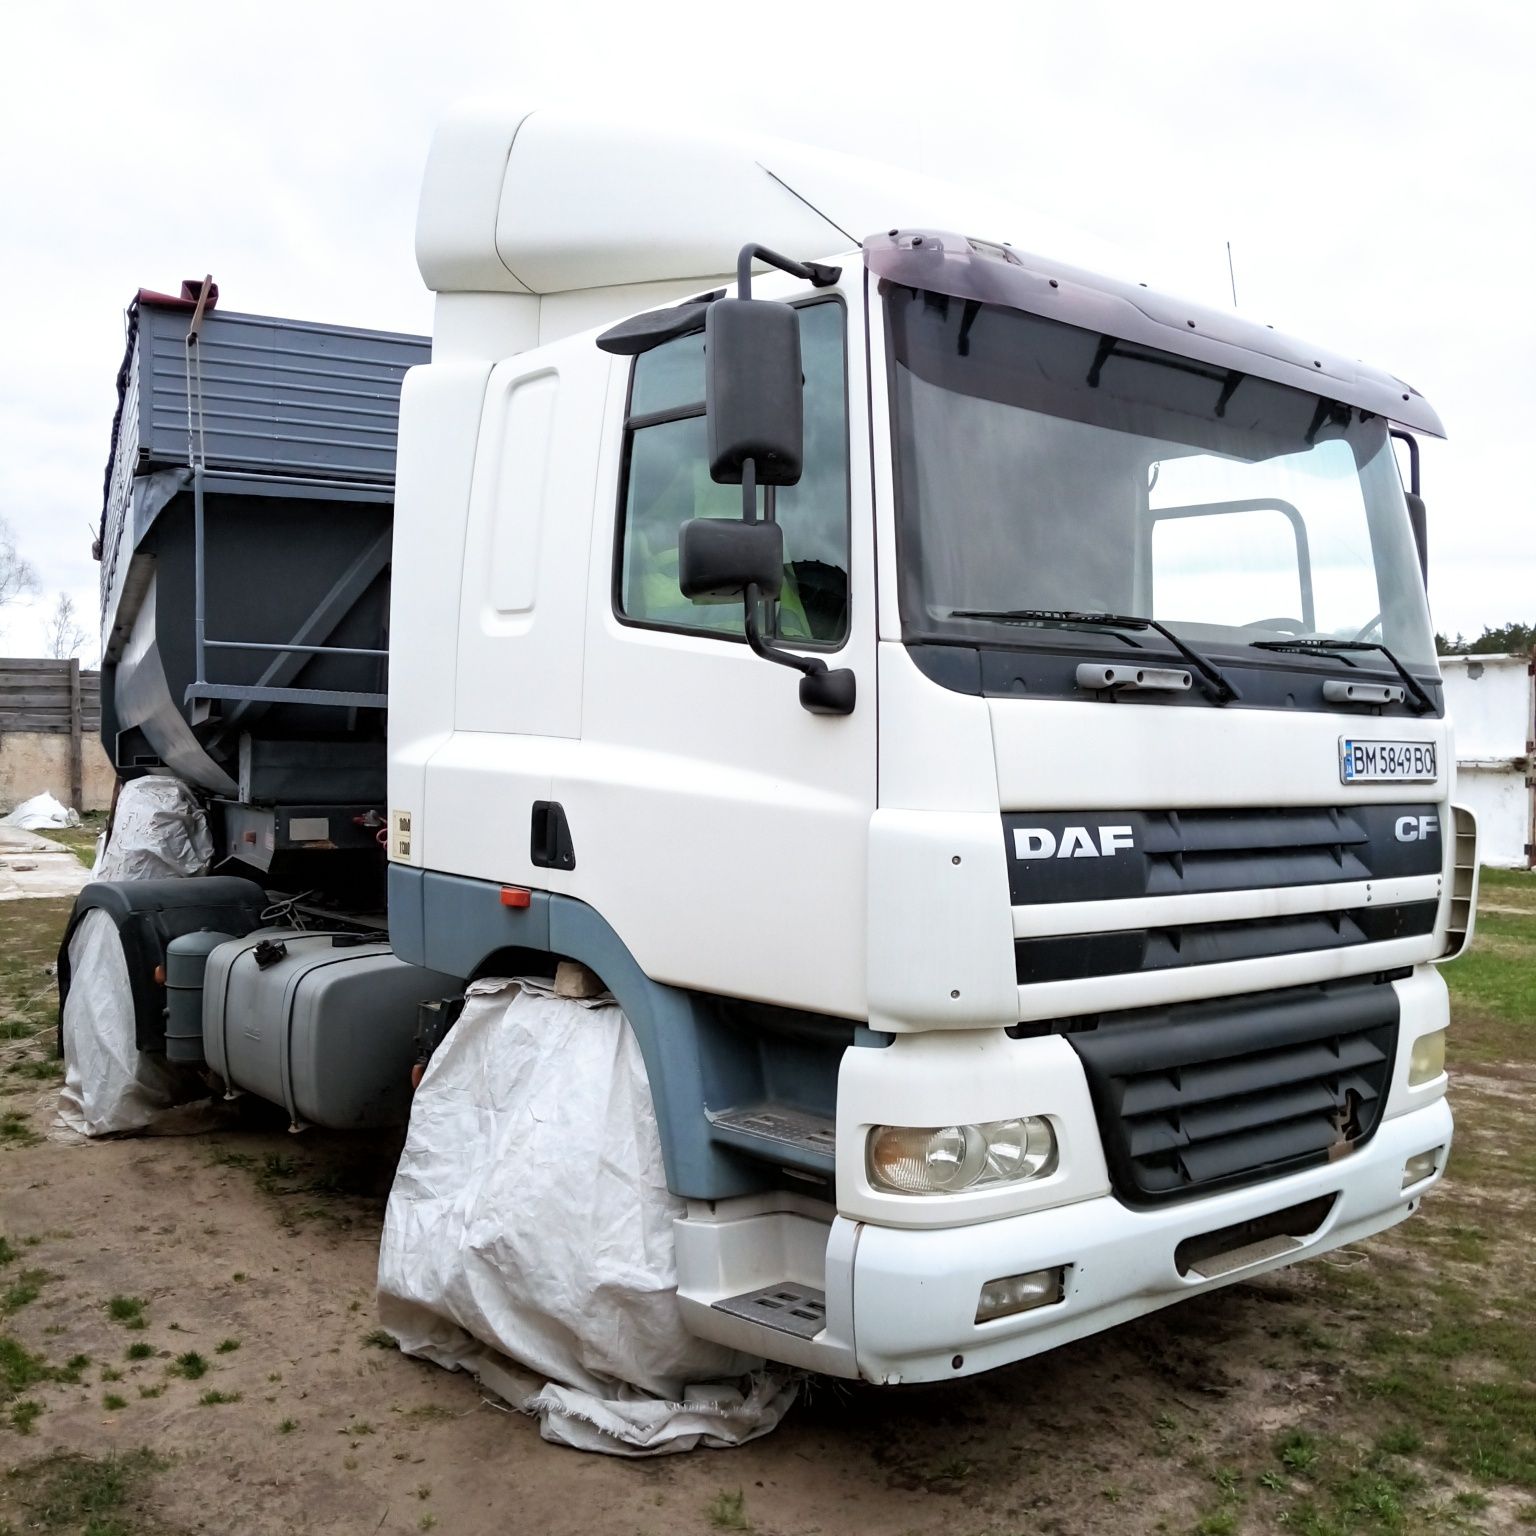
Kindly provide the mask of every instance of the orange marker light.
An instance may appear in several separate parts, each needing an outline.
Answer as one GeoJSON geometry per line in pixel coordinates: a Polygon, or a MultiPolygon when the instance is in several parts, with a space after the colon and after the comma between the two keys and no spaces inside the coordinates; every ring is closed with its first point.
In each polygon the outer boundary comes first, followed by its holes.
{"type": "Polygon", "coordinates": [[[500,903],[505,907],[517,909],[525,909],[531,906],[531,892],[524,888],[509,886],[502,886],[500,893],[500,903]]]}

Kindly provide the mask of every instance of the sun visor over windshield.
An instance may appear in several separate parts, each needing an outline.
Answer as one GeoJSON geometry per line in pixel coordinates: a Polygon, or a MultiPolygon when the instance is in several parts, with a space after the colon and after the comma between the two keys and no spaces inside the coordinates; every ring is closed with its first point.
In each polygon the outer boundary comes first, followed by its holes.
{"type": "Polygon", "coordinates": [[[1316,348],[1231,312],[1215,310],[1001,246],[943,232],[906,229],[867,237],[863,244],[866,267],[880,279],[907,287],[1008,307],[1085,329],[1104,337],[1176,353],[1219,369],[1266,379],[1357,407],[1417,431],[1440,437],[1446,435],[1436,412],[1418,392],[1387,373],[1316,348]]]}

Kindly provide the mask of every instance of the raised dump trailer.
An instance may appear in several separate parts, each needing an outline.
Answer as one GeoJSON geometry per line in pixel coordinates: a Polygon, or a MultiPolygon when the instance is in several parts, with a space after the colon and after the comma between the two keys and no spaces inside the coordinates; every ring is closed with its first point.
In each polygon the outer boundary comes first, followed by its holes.
{"type": "Polygon", "coordinates": [[[102,611],[102,740],[121,777],[167,770],[209,796],[217,852],[288,888],[377,883],[381,863],[374,847],[385,785],[389,586],[399,392],[405,371],[430,353],[423,338],[221,311],[215,286],[192,282],[176,297],[141,290],[131,304],[100,531],[102,611]]]}
{"type": "Polygon", "coordinates": [[[175,937],[177,1052],[204,1058],[299,1119],[344,1125],[385,1113],[412,1046],[399,1016],[357,1033],[356,998],[422,1011],[421,1049],[459,1027],[414,1100],[412,1124],[488,1005],[466,982],[584,967],[615,995],[641,1054],[671,1197],[681,1320],[697,1339],[783,1363],[881,1382],[943,1379],[998,1366],[1212,1288],[1373,1234],[1408,1216],[1444,1170],[1452,1132],[1444,1068],[1447,992],[1436,967],[1468,941],[1477,867],[1473,819],[1453,803],[1456,763],[1422,582],[1423,502],[1400,482],[1392,439],[1442,430],[1431,406],[1394,376],[1251,322],[1063,261],[1028,215],[789,145],[675,137],[559,114],[487,110],[453,119],[430,154],[416,238],[420,271],[437,298],[432,342],[231,317],[187,302],[137,304],[104,538],[108,741],[125,773],[162,763],[210,798],[218,823],[284,844],[372,830],[388,676],[388,958],[353,936],[257,935],[232,906],[229,946],[175,937]],[[388,635],[384,607],[395,392],[401,412],[388,635]]]}

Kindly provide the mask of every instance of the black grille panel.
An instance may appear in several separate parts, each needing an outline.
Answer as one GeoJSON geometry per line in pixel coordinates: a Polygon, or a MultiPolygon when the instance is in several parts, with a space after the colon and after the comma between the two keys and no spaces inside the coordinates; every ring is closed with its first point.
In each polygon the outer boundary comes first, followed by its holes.
{"type": "Polygon", "coordinates": [[[1344,947],[1428,934],[1433,930],[1439,904],[1430,901],[1320,913],[1021,939],[1015,941],[1016,979],[1021,985],[1131,972],[1150,971],[1344,947]]]}
{"type": "Polygon", "coordinates": [[[1013,905],[1094,900],[1319,884],[1439,873],[1443,851],[1436,805],[1416,803],[1378,806],[1172,811],[1009,813],[1003,816],[1013,905]],[[1396,834],[1406,818],[1415,835],[1404,840],[1396,834]]]}
{"type": "Polygon", "coordinates": [[[1123,1200],[1143,1205],[1265,1179],[1330,1160],[1369,1140],[1380,1122],[1395,1054],[1399,1011],[1395,992],[1388,981],[1350,981],[1156,1009],[1134,1010],[1067,1022],[1062,1028],[1085,1068],[1113,1185],[1123,1200]]]}

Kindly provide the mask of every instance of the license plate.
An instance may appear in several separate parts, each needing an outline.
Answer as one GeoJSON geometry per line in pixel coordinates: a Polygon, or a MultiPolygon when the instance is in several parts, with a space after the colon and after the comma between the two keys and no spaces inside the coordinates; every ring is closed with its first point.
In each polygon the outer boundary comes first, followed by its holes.
{"type": "Polygon", "coordinates": [[[1365,740],[1340,738],[1340,776],[1343,783],[1378,782],[1431,781],[1438,777],[1436,743],[1419,741],[1365,740]]]}

